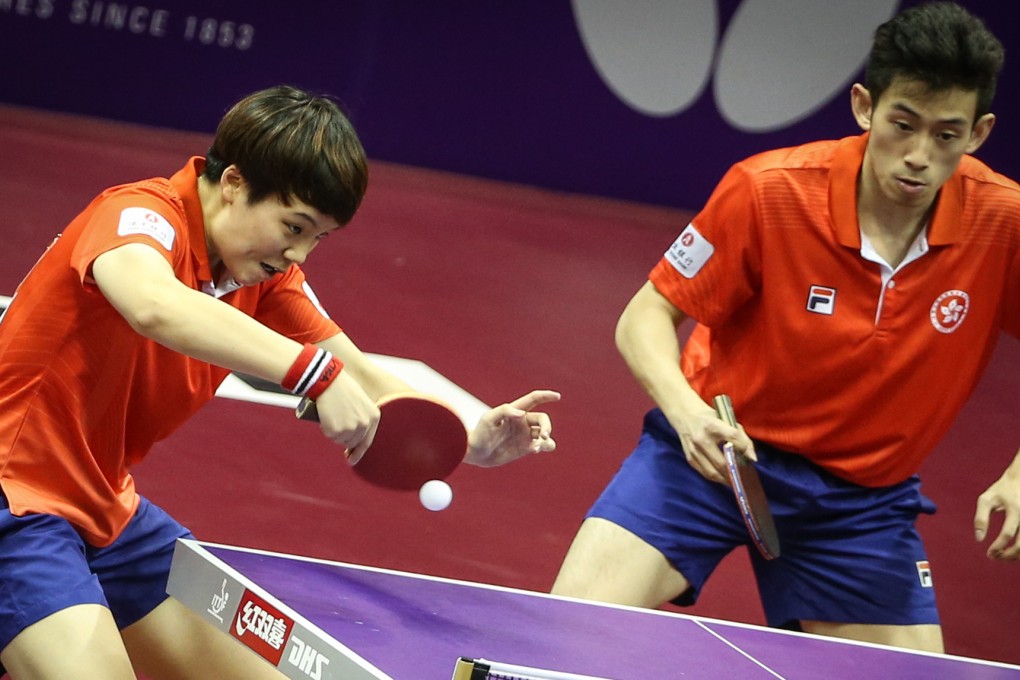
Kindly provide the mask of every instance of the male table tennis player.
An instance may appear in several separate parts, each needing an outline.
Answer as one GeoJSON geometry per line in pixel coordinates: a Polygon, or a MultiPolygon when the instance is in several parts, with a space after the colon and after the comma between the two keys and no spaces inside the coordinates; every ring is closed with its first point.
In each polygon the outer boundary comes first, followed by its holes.
{"type": "MultiPolygon", "coordinates": [[[[365,155],[353,129],[333,101],[283,86],[253,94],[235,105],[222,120],[207,158],[193,158],[170,179],[153,179],[106,190],[66,227],[20,285],[0,327],[0,658],[13,679],[134,678],[136,670],[150,678],[274,678],[279,673],[164,595],[174,541],[188,531],[137,493],[128,468],[211,397],[229,370],[254,375],[316,399],[323,433],[359,459],[370,444],[378,422],[376,398],[408,387],[372,365],[338,326],[318,309],[299,267],[320,241],[353,218],[368,180],[365,155]]],[[[466,462],[493,466],[554,446],[548,417],[531,409],[559,397],[555,392],[537,391],[487,412],[470,436],[466,462]]]]}
{"type": "MultiPolygon", "coordinates": [[[[985,369],[1000,330],[1020,336],[1020,187],[969,156],[986,141],[995,120],[989,109],[1003,55],[1001,45],[979,20],[954,4],[934,3],[908,9],[877,28],[864,82],[851,87],[852,111],[863,135],[763,153],[732,166],[701,211],[682,232],[620,315],[617,344],[633,373],[658,406],[647,415],[641,440],[584,520],[553,587],[556,593],[643,606],[693,602],[722,556],[749,540],[730,489],[722,483],[725,466],[718,446],[728,440],[757,460],[782,543],[782,557],[767,562],[752,550],[750,555],[769,625],[935,651],[944,646],[924,548],[914,525],[918,514],[935,511],[918,487],[917,469],[949,427],[985,369]],[[731,394],[740,430],[722,424],[710,403],[717,393],[731,394]],[[689,316],[698,322],[683,351],[678,347],[677,326],[689,316]]],[[[1004,525],[987,550],[992,559],[1020,558],[1020,462],[1019,455],[978,500],[974,530],[983,540],[993,511],[1004,512],[1004,525]]]]}

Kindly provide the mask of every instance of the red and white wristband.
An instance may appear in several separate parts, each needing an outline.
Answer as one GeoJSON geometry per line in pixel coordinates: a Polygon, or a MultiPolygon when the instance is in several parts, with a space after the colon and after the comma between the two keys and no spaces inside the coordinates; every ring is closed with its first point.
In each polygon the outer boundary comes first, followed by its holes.
{"type": "Polygon", "coordinates": [[[292,393],[301,396],[314,400],[339,376],[344,364],[328,351],[311,344],[306,344],[282,381],[281,386],[292,393]]]}

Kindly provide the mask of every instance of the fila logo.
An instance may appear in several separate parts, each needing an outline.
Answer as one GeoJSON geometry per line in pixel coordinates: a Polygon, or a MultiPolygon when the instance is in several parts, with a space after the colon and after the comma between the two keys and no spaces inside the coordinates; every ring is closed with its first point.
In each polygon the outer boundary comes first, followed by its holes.
{"type": "Polygon", "coordinates": [[[931,569],[928,561],[917,561],[916,566],[921,586],[924,588],[933,588],[933,582],[931,569]]]}
{"type": "Polygon", "coordinates": [[[323,667],[329,665],[329,659],[296,636],[292,635],[291,640],[293,644],[288,655],[288,661],[308,676],[313,680],[322,680],[323,674],[323,667]]]}
{"type": "Polygon", "coordinates": [[[279,612],[256,594],[246,590],[241,598],[235,619],[230,629],[232,635],[274,665],[278,665],[283,653],[284,646],[293,628],[293,621],[279,612]]]}
{"type": "Polygon", "coordinates": [[[810,312],[827,315],[833,315],[836,293],[836,289],[817,285],[812,285],[809,290],[806,308],[810,312]]]}

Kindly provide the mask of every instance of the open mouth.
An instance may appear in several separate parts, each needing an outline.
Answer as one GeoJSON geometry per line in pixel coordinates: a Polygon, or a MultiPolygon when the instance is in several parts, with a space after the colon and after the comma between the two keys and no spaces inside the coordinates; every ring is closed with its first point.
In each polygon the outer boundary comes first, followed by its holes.
{"type": "Polygon", "coordinates": [[[268,264],[264,263],[260,263],[261,267],[271,276],[273,276],[281,272],[280,270],[268,264]]]}

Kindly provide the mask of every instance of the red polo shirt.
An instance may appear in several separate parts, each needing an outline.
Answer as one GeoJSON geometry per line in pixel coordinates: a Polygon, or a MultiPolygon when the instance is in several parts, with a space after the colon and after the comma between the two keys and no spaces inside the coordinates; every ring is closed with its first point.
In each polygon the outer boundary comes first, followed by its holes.
{"type": "Polygon", "coordinates": [[[974,388],[992,353],[1001,329],[1020,336],[1020,186],[967,156],[941,190],[927,233],[927,251],[884,280],[879,265],[862,257],[856,209],[856,182],[868,136],[862,136],[763,153],[734,166],[721,181],[708,202],[649,275],[653,284],[678,308],[699,322],[682,353],[681,367],[693,386],[706,401],[719,392],[731,394],[738,417],[750,436],[804,456],[841,477],[869,487],[893,484],[913,475],[945,433],[974,388]]]}
{"type": "MultiPolygon", "coordinates": [[[[163,255],[184,284],[197,290],[208,289],[211,278],[197,180],[205,161],[196,157],[170,179],[153,179],[112,188],[97,197],[58,237],[20,285],[0,327],[0,484],[14,514],[49,513],[67,518],[92,545],[105,546],[115,540],[139,504],[129,468],[212,397],[228,371],[170,350],[137,334],[100,293],[89,273],[96,256],[129,242],[142,242],[163,255]]],[[[219,299],[298,342],[317,342],[341,332],[338,326],[324,315],[306,293],[304,275],[296,266],[260,285],[235,289],[219,299]]]]}

